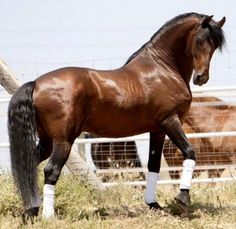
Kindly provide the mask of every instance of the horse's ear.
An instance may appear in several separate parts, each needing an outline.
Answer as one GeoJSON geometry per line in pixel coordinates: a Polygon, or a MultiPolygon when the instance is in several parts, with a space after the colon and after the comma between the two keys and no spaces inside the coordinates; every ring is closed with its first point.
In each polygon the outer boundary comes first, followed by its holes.
{"type": "Polygon", "coordinates": [[[207,28],[208,27],[210,22],[213,17],[213,15],[209,16],[207,16],[202,22],[202,28],[207,28]]]}
{"type": "Polygon", "coordinates": [[[226,18],[227,17],[224,17],[219,21],[216,23],[220,26],[218,27],[221,27],[225,24],[226,18]]]}

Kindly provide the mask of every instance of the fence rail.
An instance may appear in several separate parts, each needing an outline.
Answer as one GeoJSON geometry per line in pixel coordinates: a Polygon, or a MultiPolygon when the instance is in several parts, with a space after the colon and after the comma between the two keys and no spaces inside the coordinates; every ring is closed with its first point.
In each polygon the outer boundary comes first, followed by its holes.
{"type": "MultiPolygon", "coordinates": [[[[109,173],[136,173],[147,172],[147,167],[143,167],[141,168],[120,168],[116,169],[112,168],[106,169],[100,169],[96,170],[97,175],[98,174],[109,173]]],[[[236,164],[229,164],[231,165],[226,164],[222,164],[220,165],[205,165],[195,166],[195,170],[207,170],[212,169],[216,170],[221,169],[236,169],[236,164]]],[[[169,167],[164,167],[160,169],[161,172],[166,171],[182,171],[182,167],[178,166],[169,167]]]]}
{"type": "MultiPolygon", "coordinates": [[[[77,144],[99,143],[121,142],[138,141],[148,141],[149,139],[149,134],[147,133],[145,134],[143,134],[129,137],[115,138],[96,138],[80,139],[76,139],[75,142],[77,144]]],[[[236,131],[226,131],[224,132],[216,132],[198,133],[194,133],[186,134],[187,138],[191,139],[192,138],[200,138],[219,137],[235,137],[236,135],[236,131]]],[[[0,143],[0,148],[5,148],[10,146],[9,143],[0,143]]],[[[167,139],[168,139],[167,135],[166,138],[167,139]]]]}
{"type": "MultiPolygon", "coordinates": [[[[146,134],[143,134],[129,137],[115,138],[101,138],[83,139],[77,139],[76,138],[75,143],[79,144],[94,143],[100,143],[119,142],[140,141],[147,141],[149,140],[149,136],[147,132],[146,134]]],[[[185,135],[190,139],[193,138],[200,138],[219,137],[235,137],[236,135],[236,131],[226,131],[224,132],[216,132],[198,133],[190,133],[185,135]]],[[[168,136],[166,136],[166,139],[168,139],[168,136]]]]}
{"type": "MultiPolygon", "coordinates": [[[[192,183],[194,184],[201,183],[219,183],[236,181],[236,177],[225,177],[223,178],[208,178],[192,179],[192,183]]],[[[169,185],[180,184],[180,180],[161,180],[156,182],[158,183],[156,184],[163,185],[169,185]]],[[[129,182],[125,182],[121,183],[124,185],[135,186],[146,186],[146,181],[131,181],[129,182]]],[[[105,188],[106,187],[110,187],[122,184],[118,182],[106,182],[108,183],[104,183],[105,188]]]]}

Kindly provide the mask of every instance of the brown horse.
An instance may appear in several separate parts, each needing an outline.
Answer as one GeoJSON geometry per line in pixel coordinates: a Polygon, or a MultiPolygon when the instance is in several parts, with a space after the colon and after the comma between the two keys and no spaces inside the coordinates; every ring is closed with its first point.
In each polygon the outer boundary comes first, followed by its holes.
{"type": "Polygon", "coordinates": [[[182,129],[180,121],[188,110],[192,99],[189,83],[193,72],[193,82],[197,85],[204,85],[209,80],[209,68],[211,57],[217,48],[221,49],[225,41],[222,27],[225,22],[225,17],[219,22],[214,21],[211,16],[194,13],[187,13],[176,17],[165,24],[151,39],[129,58],[127,62],[120,69],[104,71],[85,68],[71,67],[56,70],[41,76],[34,81],[24,84],[13,96],[9,105],[8,119],[12,172],[13,176],[22,198],[25,209],[25,216],[31,218],[39,213],[40,197],[37,182],[37,165],[49,157],[49,161],[44,169],[45,179],[43,194],[43,216],[46,218],[54,216],[54,189],[62,168],[67,160],[74,140],[80,135],[81,131],[86,131],[100,136],[111,137],[120,137],[134,135],[150,131],[150,149],[148,166],[149,172],[145,196],[146,203],[152,208],[161,208],[155,199],[155,186],[159,171],[162,151],[165,135],[169,137],[183,153],[184,161],[183,175],[180,186],[181,192],[176,196],[177,205],[186,212],[190,204],[189,188],[195,163],[195,152],[186,137],[182,129]],[[36,146],[36,133],[40,140],[37,148],[36,146]]]}
{"type": "MultiPolygon", "coordinates": [[[[183,128],[186,133],[198,133],[232,131],[236,131],[236,107],[228,105],[217,97],[194,97],[192,106],[193,105],[186,116],[183,122],[183,128]]],[[[208,138],[194,138],[189,141],[195,146],[197,159],[196,164],[200,166],[205,165],[221,165],[226,164],[235,163],[236,156],[234,152],[236,151],[235,137],[212,137],[208,138]]],[[[164,156],[169,167],[181,166],[183,158],[181,153],[172,143],[170,147],[164,148],[163,153],[164,156]]],[[[209,177],[220,177],[224,169],[209,169],[207,171],[209,177]]],[[[180,176],[180,171],[170,171],[170,177],[177,180],[180,176]]],[[[205,170],[198,170],[194,172],[196,175],[200,175],[200,172],[205,170]]]]}

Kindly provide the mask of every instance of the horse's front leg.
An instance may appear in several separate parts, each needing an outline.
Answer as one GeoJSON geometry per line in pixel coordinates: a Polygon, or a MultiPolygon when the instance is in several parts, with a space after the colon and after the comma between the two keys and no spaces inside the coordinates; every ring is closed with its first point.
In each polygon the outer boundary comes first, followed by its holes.
{"type": "Polygon", "coordinates": [[[159,172],[160,172],[161,160],[162,153],[165,137],[165,136],[164,132],[160,131],[161,132],[151,132],[150,135],[149,149],[148,170],[147,179],[146,190],[144,196],[145,201],[147,205],[149,205],[150,209],[154,209],[158,210],[159,208],[161,211],[162,207],[157,202],[155,193],[157,181],[160,179],[159,172]]]}
{"type": "Polygon", "coordinates": [[[161,124],[162,130],[167,134],[170,139],[181,151],[183,155],[184,160],[183,163],[183,170],[180,182],[180,192],[175,198],[177,204],[180,209],[185,213],[187,213],[189,209],[190,203],[190,198],[189,191],[191,186],[191,182],[195,164],[195,152],[192,146],[185,135],[183,130],[178,116],[177,115],[173,115],[164,120],[161,124]]]}

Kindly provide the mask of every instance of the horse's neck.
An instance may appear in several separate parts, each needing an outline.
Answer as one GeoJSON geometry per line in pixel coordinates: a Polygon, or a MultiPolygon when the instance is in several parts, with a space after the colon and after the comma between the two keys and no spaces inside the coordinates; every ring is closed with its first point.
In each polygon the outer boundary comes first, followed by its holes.
{"type": "Polygon", "coordinates": [[[175,70],[181,75],[186,83],[189,84],[193,69],[193,59],[191,55],[187,52],[188,46],[188,40],[192,30],[193,30],[196,25],[197,21],[194,19],[187,22],[187,21],[181,23],[177,23],[170,28],[162,29],[165,31],[159,33],[153,38],[152,42],[152,46],[153,52],[155,52],[158,58],[167,63],[172,65],[175,70]]]}

